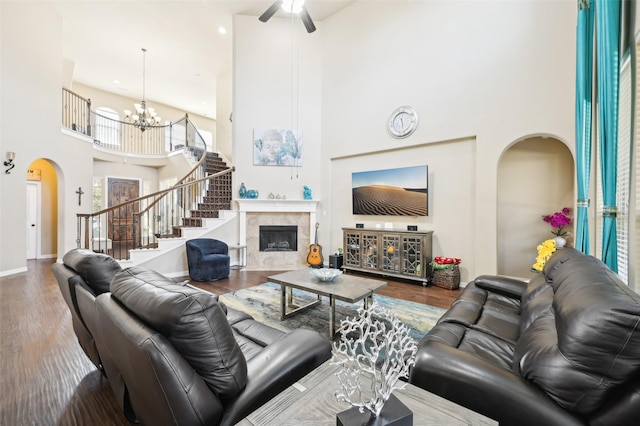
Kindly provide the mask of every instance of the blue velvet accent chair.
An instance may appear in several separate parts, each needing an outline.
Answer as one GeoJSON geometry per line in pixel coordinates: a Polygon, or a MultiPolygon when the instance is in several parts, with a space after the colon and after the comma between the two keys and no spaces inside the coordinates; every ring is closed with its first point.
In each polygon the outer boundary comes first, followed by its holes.
{"type": "Polygon", "coordinates": [[[230,272],[230,258],[228,254],[228,245],[222,241],[210,238],[198,238],[186,241],[186,247],[189,275],[192,280],[199,281],[214,281],[228,277],[230,272]]]}

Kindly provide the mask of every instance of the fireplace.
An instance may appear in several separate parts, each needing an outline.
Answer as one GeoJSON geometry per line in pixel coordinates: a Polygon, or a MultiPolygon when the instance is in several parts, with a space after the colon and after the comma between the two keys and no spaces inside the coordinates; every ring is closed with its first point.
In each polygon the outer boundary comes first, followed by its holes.
{"type": "Polygon", "coordinates": [[[298,227],[294,225],[290,226],[261,225],[259,228],[259,251],[263,252],[284,251],[297,251],[297,239],[298,227]]]}
{"type": "Polygon", "coordinates": [[[238,207],[239,215],[239,244],[246,244],[245,265],[246,270],[278,271],[298,269],[308,267],[307,258],[308,251],[300,244],[308,245],[314,236],[310,234],[317,221],[316,209],[319,200],[297,200],[289,199],[238,199],[234,200],[238,207]],[[288,225],[297,227],[297,251],[260,251],[260,227],[265,225],[278,226],[288,225]]]}

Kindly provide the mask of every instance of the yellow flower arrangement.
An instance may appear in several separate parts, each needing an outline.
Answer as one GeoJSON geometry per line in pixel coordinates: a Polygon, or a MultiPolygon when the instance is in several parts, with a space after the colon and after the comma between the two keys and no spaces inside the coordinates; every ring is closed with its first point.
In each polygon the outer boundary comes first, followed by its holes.
{"type": "Polygon", "coordinates": [[[533,270],[537,272],[541,272],[546,262],[556,250],[556,243],[554,239],[548,239],[543,242],[537,246],[538,255],[536,259],[536,263],[532,267],[533,270]]]}

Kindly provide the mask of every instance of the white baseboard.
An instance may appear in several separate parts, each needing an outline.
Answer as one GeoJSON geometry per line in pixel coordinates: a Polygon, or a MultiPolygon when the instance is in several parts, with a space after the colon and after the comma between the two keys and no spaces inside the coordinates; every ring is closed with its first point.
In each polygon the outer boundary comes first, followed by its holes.
{"type": "Polygon", "coordinates": [[[17,273],[28,272],[28,268],[26,267],[21,267],[23,268],[18,268],[10,270],[4,271],[0,271],[0,277],[2,277],[17,274],[17,273]]]}

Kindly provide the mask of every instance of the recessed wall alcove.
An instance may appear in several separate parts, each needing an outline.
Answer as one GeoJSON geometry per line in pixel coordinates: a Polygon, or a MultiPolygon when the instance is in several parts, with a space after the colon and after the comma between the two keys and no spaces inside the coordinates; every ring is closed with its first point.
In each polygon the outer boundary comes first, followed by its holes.
{"type": "MultiPolygon", "coordinates": [[[[515,143],[505,150],[498,164],[497,195],[497,272],[504,275],[527,278],[531,278],[533,274],[530,270],[537,255],[536,247],[540,242],[553,237],[550,226],[542,220],[542,216],[559,211],[564,207],[575,208],[575,169],[573,155],[565,143],[552,137],[532,136],[515,143]]],[[[573,245],[573,232],[568,239],[570,245],[573,245]]]]}

